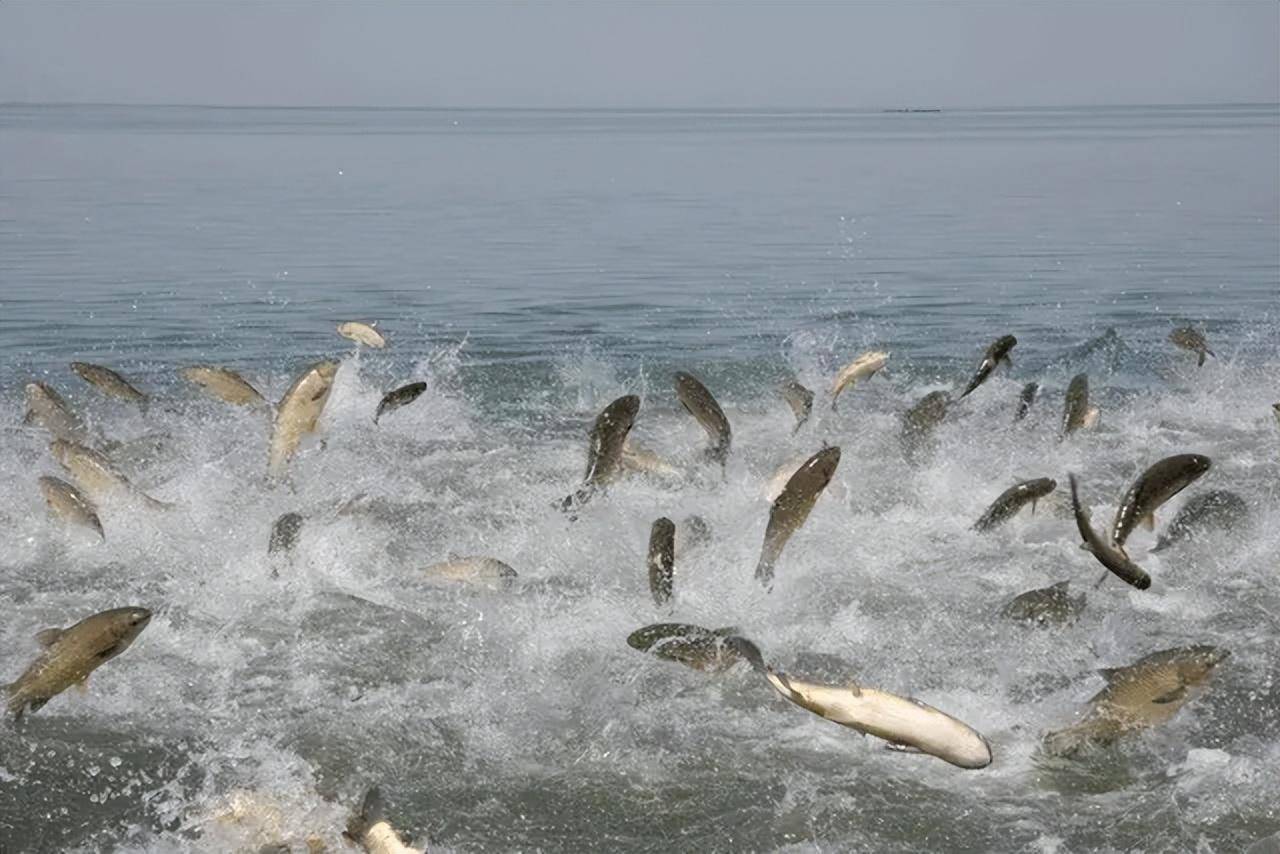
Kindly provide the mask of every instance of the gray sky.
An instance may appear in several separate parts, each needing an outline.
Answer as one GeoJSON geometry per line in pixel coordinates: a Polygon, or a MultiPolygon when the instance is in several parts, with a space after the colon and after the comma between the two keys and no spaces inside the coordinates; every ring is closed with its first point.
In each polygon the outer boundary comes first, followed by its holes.
{"type": "Polygon", "coordinates": [[[122,2],[61,3],[0,0],[0,101],[86,101],[226,104],[499,106],[963,106],[1280,101],[1280,2],[1088,1],[813,4],[709,3],[586,4],[229,2],[122,2]]]}

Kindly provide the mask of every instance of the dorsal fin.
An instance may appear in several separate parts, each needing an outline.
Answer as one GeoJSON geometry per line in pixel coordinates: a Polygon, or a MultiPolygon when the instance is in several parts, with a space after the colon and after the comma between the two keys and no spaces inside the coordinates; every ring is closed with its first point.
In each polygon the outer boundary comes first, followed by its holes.
{"type": "Polygon", "coordinates": [[[43,647],[48,647],[56,643],[63,633],[63,629],[57,628],[48,628],[37,633],[35,636],[36,641],[43,647]]]}
{"type": "Polygon", "coordinates": [[[1069,588],[1070,580],[1058,582],[1049,587],[1050,590],[1066,592],[1069,588]]]}

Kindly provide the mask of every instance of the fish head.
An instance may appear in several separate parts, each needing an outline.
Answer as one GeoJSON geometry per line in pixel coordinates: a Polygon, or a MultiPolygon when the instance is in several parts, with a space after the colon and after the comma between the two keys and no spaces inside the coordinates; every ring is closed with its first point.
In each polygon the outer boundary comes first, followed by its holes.
{"type": "Polygon", "coordinates": [[[639,411],[640,401],[637,395],[626,395],[615,400],[608,405],[602,413],[603,420],[611,427],[627,432],[632,428],[639,411]]]}
{"type": "Polygon", "coordinates": [[[1187,454],[1185,457],[1184,471],[1190,476],[1197,477],[1207,472],[1211,467],[1211,461],[1209,457],[1198,454],[1187,454]]]}
{"type": "Polygon", "coordinates": [[[88,642],[97,657],[104,660],[115,656],[124,651],[148,625],[152,615],[151,610],[141,607],[124,607],[104,611],[89,618],[82,624],[88,633],[88,642]]]}
{"type": "Polygon", "coordinates": [[[815,474],[824,488],[833,477],[840,460],[841,454],[840,448],[836,446],[829,446],[819,451],[811,457],[802,465],[801,470],[815,474]]]}
{"type": "Polygon", "coordinates": [[[1178,673],[1184,683],[1192,685],[1197,684],[1205,680],[1215,667],[1230,656],[1230,651],[1224,648],[1211,645],[1196,645],[1185,649],[1177,662],[1178,673]]]}
{"type": "Polygon", "coordinates": [[[1038,497],[1046,496],[1056,490],[1058,484],[1055,479],[1046,477],[1033,479],[1025,482],[1024,485],[1029,492],[1038,497]]]}
{"type": "Polygon", "coordinates": [[[1018,343],[1017,338],[1010,334],[1001,336],[991,345],[990,352],[998,358],[1009,351],[1018,343]]]}

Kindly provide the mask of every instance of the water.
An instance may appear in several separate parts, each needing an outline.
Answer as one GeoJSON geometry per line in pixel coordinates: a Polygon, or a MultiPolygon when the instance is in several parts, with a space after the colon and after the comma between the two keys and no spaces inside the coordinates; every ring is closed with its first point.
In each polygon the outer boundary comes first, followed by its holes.
{"type": "Polygon", "coordinates": [[[1280,113],[1274,105],[885,114],[848,112],[627,112],[0,107],[0,384],[7,402],[0,439],[0,645],[6,682],[35,656],[34,632],[119,604],[149,605],[157,615],[133,647],[0,739],[0,850],[232,851],[319,834],[331,845],[365,786],[380,782],[403,834],[443,851],[1236,850],[1280,828],[1280,433],[1269,406],[1280,398],[1280,113]],[[738,628],[793,674],[910,693],[972,724],[992,741],[995,764],[977,773],[898,753],[788,705],[745,668],[708,676],[637,653],[623,642],[633,628],[667,619],[738,628]],[[983,537],[967,528],[1013,479],[1077,473],[1099,524],[1138,470],[1184,450],[1211,455],[1214,469],[1160,514],[1163,525],[1196,490],[1233,489],[1251,506],[1245,529],[1148,556],[1153,534],[1135,533],[1131,551],[1156,580],[1146,593],[1098,578],[1058,500],[983,537]],[[1171,723],[1083,761],[1054,763],[1036,754],[1038,735],[1065,724],[1102,683],[1093,671],[1189,642],[1221,644],[1234,654],[1171,723]],[[164,514],[103,501],[106,544],[94,545],[46,517],[34,477],[58,472],[43,432],[22,426],[22,385],[34,378],[54,384],[91,423],[130,478],[180,509],[164,514]],[[265,484],[266,418],[200,397],[174,370],[198,362],[235,367],[276,400],[304,365],[325,354],[344,360],[315,441],[292,466],[291,487],[265,484]],[[630,477],[571,523],[550,505],[576,487],[594,413],[624,392],[643,397],[634,437],[686,473],[676,481],[630,477]],[[776,468],[828,441],[844,449],[835,484],[785,550],[771,595],[750,580],[769,509],[759,493],[776,468]],[[1015,359],[947,418],[932,458],[910,467],[898,446],[899,414],[928,391],[962,385],[992,338],[1017,334],[1015,359]],[[657,609],[645,589],[645,547],[653,518],[705,516],[713,544],[677,557],[676,605],[657,609]],[[676,404],[669,374],[692,369],[720,398],[735,429],[725,478],[699,461],[705,435],[676,404]],[[1013,595],[1066,578],[1090,597],[1083,618],[1071,627],[1027,631],[996,616],[1013,595]],[[510,591],[430,586],[417,570],[451,554],[493,554],[521,573],[510,591]],[[71,358],[111,364],[160,399],[146,414],[106,399],[66,370],[71,358]],[[871,346],[893,351],[888,372],[847,393],[836,415],[821,397],[837,367],[871,346]],[[1066,383],[1088,371],[1101,425],[1067,444],[1054,440],[1066,383]],[[307,517],[294,560],[273,580],[265,549],[272,520],[295,509],[307,517]],[[819,393],[815,419],[797,434],[775,384],[794,376],[819,393]],[[358,354],[332,331],[340,320],[377,318],[392,347],[358,354]],[[1185,321],[1204,329],[1217,356],[1200,368],[1166,336],[1185,321]],[[430,383],[423,398],[371,424],[382,392],[414,378],[430,383]],[[1011,424],[1019,387],[1034,379],[1044,388],[1027,422],[1011,424]]]}

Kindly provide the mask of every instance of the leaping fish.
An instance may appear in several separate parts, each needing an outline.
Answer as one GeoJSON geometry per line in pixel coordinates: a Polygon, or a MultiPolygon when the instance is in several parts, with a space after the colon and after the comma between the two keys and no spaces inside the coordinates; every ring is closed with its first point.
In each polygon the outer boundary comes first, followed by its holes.
{"type": "Polygon", "coordinates": [[[731,442],[731,429],[725,414],[715,398],[702,382],[687,372],[676,372],[674,376],[676,394],[685,410],[694,417],[707,433],[711,444],[707,450],[708,457],[723,467],[727,460],[731,442]]]}
{"type": "Polygon", "coordinates": [[[816,453],[793,474],[772,506],[760,556],[754,576],[767,587],[771,588],[775,565],[789,539],[804,523],[821,493],[831,481],[839,462],[841,453],[839,447],[827,447],[816,453]]]}
{"type": "Polygon", "coordinates": [[[890,353],[881,351],[867,351],[848,364],[837,373],[831,388],[832,410],[836,410],[839,396],[847,388],[852,388],[859,380],[868,379],[884,368],[890,357],[890,353]]]}
{"type": "Polygon", "coordinates": [[[962,399],[975,390],[988,379],[991,374],[1001,362],[1011,367],[1012,363],[1008,353],[1018,343],[1016,337],[1012,335],[1004,335],[994,341],[987,349],[975,373],[958,398],[962,399]]]}
{"type": "Polygon", "coordinates": [[[80,362],[71,362],[70,367],[83,379],[108,395],[129,402],[145,406],[148,400],[148,396],[136,388],[115,371],[96,364],[80,362]]]}

